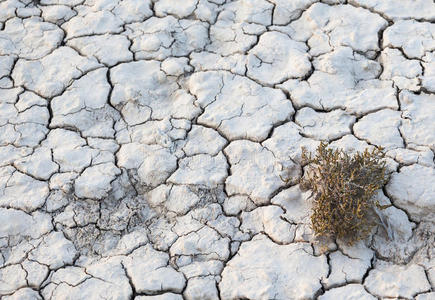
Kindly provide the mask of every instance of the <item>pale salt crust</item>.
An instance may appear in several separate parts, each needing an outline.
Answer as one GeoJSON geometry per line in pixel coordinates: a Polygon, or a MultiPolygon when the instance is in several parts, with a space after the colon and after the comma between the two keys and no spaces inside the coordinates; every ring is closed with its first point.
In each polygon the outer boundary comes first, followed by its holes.
{"type": "Polygon", "coordinates": [[[133,299],[137,300],[228,299],[435,299],[435,161],[435,3],[431,0],[240,0],[236,1],[216,0],[96,0],[1,0],[0,11],[0,299],[133,299]],[[315,240],[310,227],[310,193],[301,191],[297,183],[302,173],[301,146],[313,151],[322,140],[352,153],[376,146],[385,147],[390,182],[376,196],[380,203],[391,207],[380,212],[380,224],[366,240],[350,247],[338,240],[321,247],[315,240]]]}

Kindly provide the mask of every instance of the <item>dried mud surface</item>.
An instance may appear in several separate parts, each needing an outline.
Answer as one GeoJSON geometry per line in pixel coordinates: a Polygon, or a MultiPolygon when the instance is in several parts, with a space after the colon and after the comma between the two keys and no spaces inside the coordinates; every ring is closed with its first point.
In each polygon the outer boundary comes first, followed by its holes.
{"type": "Polygon", "coordinates": [[[0,0],[0,299],[133,299],[137,300],[226,299],[435,299],[435,3],[431,0],[183,0],[0,0]],[[297,183],[302,173],[301,146],[313,151],[322,140],[351,152],[382,145],[386,151],[390,181],[376,196],[382,205],[392,204],[379,215],[379,223],[368,239],[350,247],[338,239],[319,246],[310,227],[309,192],[302,192],[297,183]]]}

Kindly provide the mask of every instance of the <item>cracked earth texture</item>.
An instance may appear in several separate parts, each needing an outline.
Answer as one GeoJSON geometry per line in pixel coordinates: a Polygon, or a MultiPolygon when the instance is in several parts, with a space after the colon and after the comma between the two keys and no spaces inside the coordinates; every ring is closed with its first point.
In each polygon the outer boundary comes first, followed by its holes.
{"type": "Polygon", "coordinates": [[[85,0],[0,0],[0,298],[5,300],[38,299],[131,299],[138,300],[223,299],[435,299],[435,2],[429,0],[85,0]],[[350,247],[338,239],[318,244],[310,227],[310,193],[301,191],[297,183],[303,173],[301,146],[314,150],[322,140],[353,153],[379,145],[385,148],[391,181],[375,195],[382,205],[392,204],[379,214],[380,222],[368,239],[350,247]]]}

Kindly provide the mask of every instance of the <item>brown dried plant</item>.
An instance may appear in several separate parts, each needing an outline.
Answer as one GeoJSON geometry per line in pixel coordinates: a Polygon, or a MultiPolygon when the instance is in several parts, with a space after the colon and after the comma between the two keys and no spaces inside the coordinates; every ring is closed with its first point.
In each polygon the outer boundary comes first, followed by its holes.
{"type": "Polygon", "coordinates": [[[358,152],[354,155],[350,155],[340,149],[335,150],[327,148],[327,144],[322,142],[319,146],[314,157],[303,148],[302,155],[303,164],[310,164],[305,175],[300,181],[302,189],[311,189],[313,193],[313,203],[311,219],[312,227],[317,236],[330,237],[342,239],[350,244],[365,238],[376,223],[371,218],[374,207],[382,208],[377,201],[373,200],[374,193],[388,182],[383,151],[379,148],[374,148],[371,152],[367,149],[363,152],[358,152]]]}

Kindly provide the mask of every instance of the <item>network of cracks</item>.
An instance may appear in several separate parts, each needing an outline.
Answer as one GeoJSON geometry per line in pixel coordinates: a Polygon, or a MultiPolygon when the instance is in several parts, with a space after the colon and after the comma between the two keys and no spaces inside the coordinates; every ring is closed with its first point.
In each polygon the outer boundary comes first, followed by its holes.
{"type": "Polygon", "coordinates": [[[133,299],[137,300],[232,299],[435,299],[435,290],[435,3],[431,0],[251,0],[39,0],[0,0],[0,297],[6,299],[133,299]],[[389,207],[381,212],[378,224],[367,239],[351,246],[340,240],[317,241],[310,227],[310,192],[301,190],[298,183],[306,168],[301,161],[301,147],[314,151],[322,140],[351,153],[374,147],[384,147],[390,181],[376,196],[377,201],[389,207]]]}

